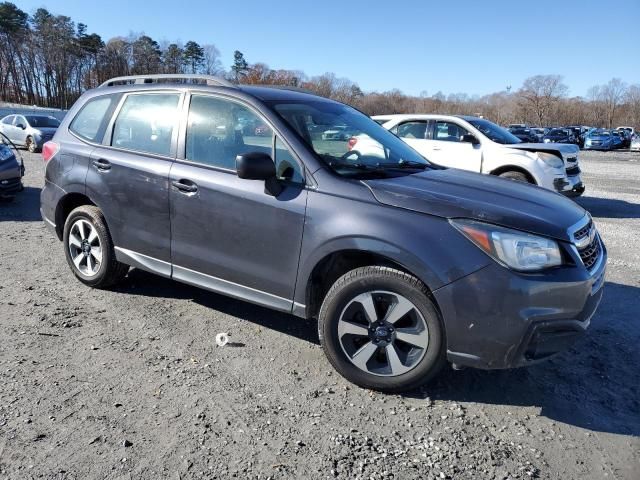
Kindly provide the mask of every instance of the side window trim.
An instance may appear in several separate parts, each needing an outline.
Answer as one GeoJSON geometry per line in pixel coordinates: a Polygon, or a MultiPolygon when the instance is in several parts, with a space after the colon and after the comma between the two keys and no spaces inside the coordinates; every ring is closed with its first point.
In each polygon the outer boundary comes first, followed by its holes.
{"type": "MultiPolygon", "coordinates": [[[[304,163],[299,156],[286,140],[285,138],[262,113],[251,105],[237,98],[222,94],[197,91],[198,92],[187,92],[183,99],[180,121],[179,135],[177,143],[177,151],[175,157],[175,161],[207,169],[228,173],[236,174],[236,170],[213,165],[209,165],[193,161],[188,159],[186,151],[187,146],[186,142],[188,123],[188,118],[192,97],[197,96],[208,97],[235,103],[245,108],[254,114],[270,128],[273,134],[271,145],[271,156],[275,163],[276,143],[276,137],[282,142],[297,163],[304,180],[304,184],[310,185],[308,179],[311,178],[304,163]]],[[[295,185],[300,185],[296,181],[295,185]]]]}
{"type": "Polygon", "coordinates": [[[125,92],[117,103],[109,121],[106,126],[104,136],[100,145],[110,149],[144,155],[174,160],[176,156],[178,141],[178,134],[181,127],[181,113],[184,106],[185,93],[178,90],[165,89],[161,90],[154,90],[129,92],[125,92]],[[118,147],[111,145],[114,131],[115,123],[128,97],[135,95],[153,95],[155,94],[175,94],[179,96],[178,103],[176,108],[177,120],[173,130],[169,155],[164,155],[151,152],[146,152],[118,147]]]}
{"type": "Polygon", "coordinates": [[[91,98],[84,103],[67,126],[67,131],[73,136],[83,142],[93,145],[102,145],[104,135],[114,110],[119,102],[118,97],[122,95],[120,94],[109,93],[111,94],[100,95],[91,98]],[[95,140],[91,140],[80,135],[74,131],[71,128],[75,120],[83,111],[88,104],[93,101],[105,97],[112,97],[117,99],[114,101],[107,110],[99,127],[95,140]]]}

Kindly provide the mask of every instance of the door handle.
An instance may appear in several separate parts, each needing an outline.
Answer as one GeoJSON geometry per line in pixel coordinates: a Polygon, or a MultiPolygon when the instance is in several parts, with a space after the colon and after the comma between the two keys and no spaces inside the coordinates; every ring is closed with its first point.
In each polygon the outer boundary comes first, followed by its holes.
{"type": "Polygon", "coordinates": [[[431,150],[437,151],[441,150],[441,148],[436,146],[435,146],[431,148],[433,149],[431,150]]]}
{"type": "Polygon", "coordinates": [[[178,181],[172,181],[172,185],[176,188],[182,192],[187,193],[193,193],[197,192],[198,188],[196,184],[188,180],[180,180],[178,181]]]}
{"type": "Polygon", "coordinates": [[[106,171],[111,169],[111,165],[110,162],[104,159],[97,159],[99,160],[95,160],[92,162],[94,166],[95,167],[100,171],[106,171]]]}

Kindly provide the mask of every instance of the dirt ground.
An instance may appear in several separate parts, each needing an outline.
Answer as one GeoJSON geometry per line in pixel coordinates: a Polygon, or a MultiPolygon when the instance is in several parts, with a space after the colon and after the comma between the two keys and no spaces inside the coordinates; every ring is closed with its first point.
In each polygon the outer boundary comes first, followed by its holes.
{"type": "Polygon", "coordinates": [[[403,396],[378,394],[351,385],[333,371],[318,344],[315,324],[133,270],[122,285],[110,291],[92,290],[75,280],[65,261],[61,244],[45,228],[39,213],[39,192],[44,179],[41,157],[24,152],[27,171],[25,191],[11,204],[0,204],[0,479],[109,479],[266,478],[575,479],[637,479],[640,459],[640,153],[581,153],[587,193],[578,201],[592,213],[610,252],[605,296],[586,338],[562,355],[534,367],[507,371],[448,370],[424,390],[403,396]],[[214,338],[218,332],[230,332],[233,344],[217,348],[214,338]]]}

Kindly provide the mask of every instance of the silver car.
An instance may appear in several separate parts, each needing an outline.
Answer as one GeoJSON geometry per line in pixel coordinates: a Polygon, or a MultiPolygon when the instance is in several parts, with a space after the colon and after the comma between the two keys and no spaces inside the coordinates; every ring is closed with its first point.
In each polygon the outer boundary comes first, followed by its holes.
{"type": "Polygon", "coordinates": [[[12,142],[18,146],[24,146],[31,152],[37,152],[41,151],[42,145],[53,137],[60,123],[55,117],[44,115],[27,114],[29,115],[9,115],[0,120],[0,133],[3,133],[12,142]]]}

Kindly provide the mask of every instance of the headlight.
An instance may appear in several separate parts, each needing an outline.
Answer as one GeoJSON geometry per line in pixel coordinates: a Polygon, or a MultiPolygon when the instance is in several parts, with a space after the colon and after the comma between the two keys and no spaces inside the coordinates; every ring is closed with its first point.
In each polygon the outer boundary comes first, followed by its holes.
{"type": "Polygon", "coordinates": [[[543,143],[550,143],[551,140],[547,138],[546,137],[543,141],[545,142],[543,143]]]}
{"type": "Polygon", "coordinates": [[[562,264],[562,256],[557,242],[550,239],[477,221],[461,219],[449,220],[452,225],[483,251],[500,263],[514,270],[526,272],[538,271],[562,264]]]}
{"type": "Polygon", "coordinates": [[[539,159],[549,166],[553,168],[560,168],[564,166],[564,161],[558,156],[551,153],[543,152],[536,152],[539,159]]]}

